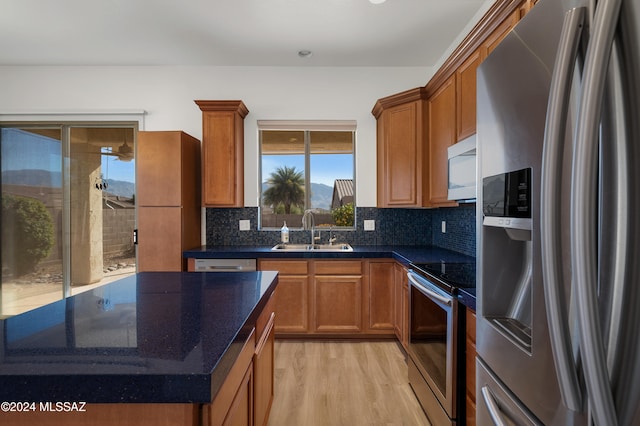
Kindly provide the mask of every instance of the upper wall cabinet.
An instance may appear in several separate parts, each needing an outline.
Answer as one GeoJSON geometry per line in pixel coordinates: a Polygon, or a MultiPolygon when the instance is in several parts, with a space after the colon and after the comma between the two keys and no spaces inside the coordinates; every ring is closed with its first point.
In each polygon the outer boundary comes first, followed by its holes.
{"type": "Polygon", "coordinates": [[[487,37],[482,44],[480,48],[481,60],[484,60],[499,44],[503,40],[519,21],[521,14],[526,13],[526,10],[522,9],[518,9],[501,22],[487,37]]]}
{"type": "Polygon", "coordinates": [[[427,160],[426,155],[427,130],[425,126],[427,114],[426,96],[423,88],[417,88],[378,100],[372,112],[377,120],[377,203],[378,207],[421,207],[426,205],[428,197],[425,193],[428,187],[425,182],[427,160]]]}
{"type": "Polygon", "coordinates": [[[462,64],[456,71],[455,82],[456,80],[456,110],[457,114],[456,135],[456,142],[464,139],[476,133],[476,75],[477,68],[481,62],[481,54],[479,50],[475,50],[462,64]]]}
{"type": "Polygon", "coordinates": [[[202,121],[203,125],[202,144],[202,204],[206,207],[243,207],[244,203],[244,119],[249,111],[243,102],[238,100],[197,100],[196,103],[203,112],[202,121]]]}
{"type": "Polygon", "coordinates": [[[451,76],[429,99],[429,116],[428,125],[429,129],[428,148],[429,168],[428,166],[429,200],[429,206],[453,206],[458,204],[448,200],[448,148],[456,142],[456,91],[455,76],[451,76]]]}

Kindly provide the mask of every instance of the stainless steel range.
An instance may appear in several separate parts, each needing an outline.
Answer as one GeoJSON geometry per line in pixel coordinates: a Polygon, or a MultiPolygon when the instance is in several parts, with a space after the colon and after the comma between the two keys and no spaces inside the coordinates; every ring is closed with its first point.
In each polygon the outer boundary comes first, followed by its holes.
{"type": "Polygon", "coordinates": [[[464,388],[456,386],[464,370],[462,363],[465,357],[459,351],[463,346],[462,317],[459,313],[457,297],[458,288],[475,287],[475,263],[456,263],[437,262],[431,263],[412,264],[408,273],[410,292],[409,381],[431,423],[435,425],[455,425],[462,416],[462,409],[464,398],[464,388]]]}

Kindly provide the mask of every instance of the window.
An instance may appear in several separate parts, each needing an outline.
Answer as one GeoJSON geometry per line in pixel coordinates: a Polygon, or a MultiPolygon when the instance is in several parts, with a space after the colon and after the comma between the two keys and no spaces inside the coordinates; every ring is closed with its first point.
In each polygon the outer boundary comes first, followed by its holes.
{"type": "Polygon", "coordinates": [[[260,159],[260,212],[261,228],[280,228],[285,221],[290,228],[302,228],[302,216],[307,209],[313,211],[315,226],[333,226],[353,228],[355,216],[355,188],[354,169],[355,121],[325,122],[310,121],[304,122],[293,122],[259,121],[260,159]]]}
{"type": "Polygon", "coordinates": [[[132,235],[135,224],[135,123],[87,123],[80,125],[21,123],[17,125],[4,124],[0,126],[2,226],[2,277],[0,281],[0,318],[11,316],[77,293],[125,275],[135,273],[135,252],[132,235]]]}

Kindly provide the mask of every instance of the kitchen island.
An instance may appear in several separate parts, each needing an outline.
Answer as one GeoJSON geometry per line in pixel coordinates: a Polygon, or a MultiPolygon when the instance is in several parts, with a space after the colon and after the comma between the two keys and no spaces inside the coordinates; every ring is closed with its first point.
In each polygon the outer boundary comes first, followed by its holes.
{"type": "MultiPolygon", "coordinates": [[[[152,272],[141,273],[4,320],[0,329],[0,401],[4,402],[0,414],[0,424],[155,424],[216,424],[223,422],[227,408],[236,402],[235,388],[251,388],[256,349],[269,333],[268,323],[273,321],[273,293],[277,284],[277,272],[209,273],[152,272]]],[[[251,393],[246,401],[254,401],[251,393]]]]}

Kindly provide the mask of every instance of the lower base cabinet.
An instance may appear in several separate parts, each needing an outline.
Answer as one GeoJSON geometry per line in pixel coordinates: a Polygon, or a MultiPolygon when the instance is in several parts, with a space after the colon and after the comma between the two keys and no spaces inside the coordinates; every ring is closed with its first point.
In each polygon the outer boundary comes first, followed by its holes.
{"type": "Polygon", "coordinates": [[[221,388],[212,403],[204,406],[202,424],[209,426],[262,426],[267,424],[274,394],[274,363],[275,336],[274,331],[275,315],[274,311],[276,304],[277,296],[274,292],[257,320],[254,331],[245,344],[221,388]]]}
{"type": "Polygon", "coordinates": [[[262,337],[256,347],[253,361],[254,399],[254,426],[263,426],[267,424],[272,403],[274,396],[274,377],[275,359],[274,355],[275,345],[275,331],[274,327],[275,319],[275,313],[272,312],[262,337]]]}
{"type": "Polygon", "coordinates": [[[394,325],[395,335],[406,351],[408,349],[409,331],[409,290],[407,273],[407,269],[399,263],[395,263],[394,268],[395,277],[394,292],[394,325]]]}
{"type": "Polygon", "coordinates": [[[472,310],[467,308],[466,311],[466,342],[465,346],[466,354],[465,360],[466,368],[466,381],[465,410],[466,424],[470,426],[476,426],[476,364],[475,360],[476,356],[476,314],[472,310]]]}
{"type": "Polygon", "coordinates": [[[394,337],[394,267],[395,261],[387,259],[315,259],[311,260],[295,259],[258,259],[258,270],[274,270],[279,272],[276,307],[275,332],[277,337],[336,337],[341,338],[394,337]]]}

